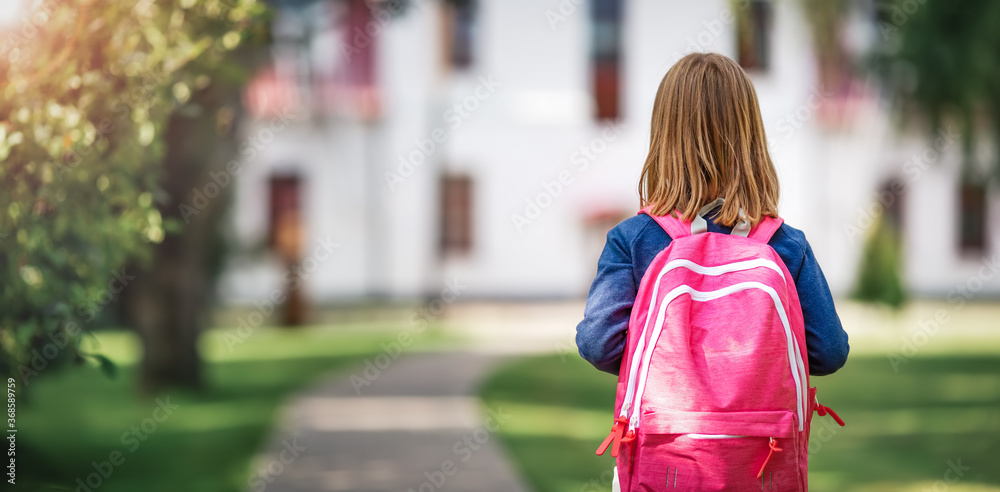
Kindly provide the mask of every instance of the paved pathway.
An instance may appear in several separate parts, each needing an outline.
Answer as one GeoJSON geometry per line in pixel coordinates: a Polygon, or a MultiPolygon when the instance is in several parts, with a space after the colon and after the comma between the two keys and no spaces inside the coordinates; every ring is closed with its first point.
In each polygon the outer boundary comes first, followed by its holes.
{"type": "Polygon", "coordinates": [[[327,491],[350,491],[451,492],[466,491],[511,492],[528,490],[501,449],[498,436],[493,433],[506,417],[483,407],[476,396],[476,386],[501,359],[487,352],[405,353],[378,374],[371,368],[366,375],[360,367],[352,374],[358,378],[370,377],[371,385],[363,386],[359,396],[351,381],[351,372],[340,375],[299,395],[289,403],[267,452],[258,457],[248,490],[282,492],[327,491]]]}

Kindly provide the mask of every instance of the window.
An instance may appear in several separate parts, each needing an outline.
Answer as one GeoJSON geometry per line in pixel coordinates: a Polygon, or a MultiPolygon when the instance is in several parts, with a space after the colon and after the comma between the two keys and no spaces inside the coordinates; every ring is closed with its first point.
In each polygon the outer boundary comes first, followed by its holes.
{"type": "Polygon", "coordinates": [[[446,42],[446,58],[452,68],[463,69],[470,67],[473,62],[473,52],[475,32],[476,0],[448,0],[445,4],[444,19],[446,42]]]}
{"type": "Polygon", "coordinates": [[[473,230],[472,223],[472,181],[469,176],[447,175],[441,179],[440,218],[440,243],[442,255],[462,255],[467,254],[471,251],[473,230]]]}
{"type": "Polygon", "coordinates": [[[367,88],[376,86],[376,55],[378,50],[377,36],[370,35],[367,31],[375,21],[372,9],[378,7],[373,7],[363,0],[349,0],[343,27],[343,42],[346,43],[341,52],[346,58],[343,70],[338,75],[342,78],[344,83],[352,87],[367,88]],[[359,37],[359,32],[366,35],[359,37]]]}
{"type": "Polygon", "coordinates": [[[289,261],[297,260],[301,253],[302,236],[300,182],[300,178],[294,174],[284,176],[272,176],[269,183],[269,246],[283,258],[289,261]]]}
{"type": "Polygon", "coordinates": [[[962,253],[982,254],[986,249],[986,227],[987,221],[986,194],[986,188],[984,184],[966,182],[961,185],[960,193],[959,220],[960,229],[959,234],[959,246],[962,253]]]}
{"type": "Polygon", "coordinates": [[[374,121],[382,115],[382,98],[379,86],[379,57],[381,38],[373,29],[383,19],[382,15],[392,15],[399,9],[397,1],[374,2],[366,0],[345,0],[341,2],[316,3],[325,6],[329,10],[316,13],[306,12],[301,15],[310,16],[310,22],[320,25],[307,27],[307,38],[300,49],[307,50],[309,67],[292,67],[308,76],[314,100],[305,101],[309,110],[364,121],[374,121]]]}
{"type": "MultiPolygon", "coordinates": [[[[301,178],[296,175],[280,175],[271,177],[269,184],[269,244],[285,264],[286,273],[290,274],[295,271],[302,258],[304,227],[301,206],[301,178]]],[[[286,299],[282,308],[282,323],[287,326],[299,326],[305,322],[307,307],[305,295],[302,288],[293,288],[293,284],[285,282],[284,287],[286,299]]]]}
{"type": "Polygon", "coordinates": [[[773,7],[770,1],[762,0],[749,0],[746,4],[741,6],[738,11],[738,20],[737,24],[738,60],[741,66],[746,70],[765,71],[770,68],[771,35],[773,14],[773,7]]]}
{"type": "Polygon", "coordinates": [[[592,33],[591,40],[592,85],[595,109],[595,117],[600,120],[617,120],[620,116],[620,79],[622,43],[621,37],[622,0],[591,0],[592,33]]]}

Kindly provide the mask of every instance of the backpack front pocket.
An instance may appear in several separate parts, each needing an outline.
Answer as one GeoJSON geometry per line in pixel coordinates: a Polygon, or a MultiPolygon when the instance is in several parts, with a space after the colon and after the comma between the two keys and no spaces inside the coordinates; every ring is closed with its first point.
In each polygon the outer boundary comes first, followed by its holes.
{"type": "Polygon", "coordinates": [[[793,439],[780,440],[768,437],[713,434],[640,434],[635,459],[630,490],[709,491],[799,491],[798,469],[794,456],[796,446],[793,439]],[[775,446],[782,451],[774,453],[775,446]]]}

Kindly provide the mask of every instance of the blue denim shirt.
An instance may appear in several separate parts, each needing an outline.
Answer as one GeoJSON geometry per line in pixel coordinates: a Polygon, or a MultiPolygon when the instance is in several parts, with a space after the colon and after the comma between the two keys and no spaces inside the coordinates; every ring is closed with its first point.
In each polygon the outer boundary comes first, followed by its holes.
{"type": "MultiPolygon", "coordinates": [[[[597,273],[589,292],[583,320],[577,327],[576,341],[581,356],[602,371],[618,374],[624,349],[629,319],[639,285],[644,273],[656,255],[670,243],[671,237],[648,215],[642,214],[624,220],[608,233],[606,245],[600,258],[597,273]]],[[[805,324],[806,343],[811,375],[829,375],[845,365],[849,350],[848,337],[841,324],[826,280],[803,233],[784,223],[772,237],[769,244],[783,260],[796,284],[805,324]]],[[[708,217],[708,232],[730,233],[732,229],[717,225],[708,217]]]]}

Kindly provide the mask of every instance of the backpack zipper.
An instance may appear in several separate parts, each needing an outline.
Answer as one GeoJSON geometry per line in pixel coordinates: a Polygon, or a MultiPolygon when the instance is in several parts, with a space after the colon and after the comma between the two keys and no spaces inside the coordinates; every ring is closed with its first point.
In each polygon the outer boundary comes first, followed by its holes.
{"type": "Polygon", "coordinates": [[[683,435],[693,439],[715,439],[738,438],[746,438],[751,436],[739,435],[715,434],[700,434],[690,433],[688,434],[683,434],[683,435]]]}
{"type": "MultiPolygon", "coordinates": [[[[761,267],[773,270],[785,281],[784,273],[775,262],[765,259],[757,259],[741,261],[717,266],[704,266],[687,259],[675,259],[667,263],[657,276],[653,285],[652,300],[656,301],[661,279],[669,272],[678,268],[685,268],[701,275],[719,276],[728,273],[750,270],[761,267]]],[[[645,348],[645,337],[651,318],[647,312],[646,320],[634,353],[630,367],[626,393],[619,417],[628,417],[631,409],[635,388],[635,382],[642,354],[645,348]]],[[[662,324],[661,315],[657,317],[657,324],[662,324]]]]}
{"type": "MultiPolygon", "coordinates": [[[[661,304],[657,314],[657,320],[648,345],[643,347],[642,357],[640,361],[642,366],[631,403],[628,409],[632,410],[628,430],[638,429],[641,413],[637,411],[644,391],[649,369],[649,363],[657,341],[662,330],[666,309],[673,300],[686,293],[694,300],[704,302],[714,300],[736,292],[756,288],[764,291],[771,296],[782,322],[788,344],[787,350],[790,363],[790,368],[796,387],[798,424],[800,432],[804,430],[805,412],[805,393],[802,387],[805,380],[805,372],[797,342],[791,330],[787,315],[776,291],[772,288],[760,282],[743,282],[719,290],[706,292],[698,291],[687,285],[679,286],[668,293],[661,304]]],[[[623,417],[629,399],[623,403],[623,417]]],[[[633,387],[629,384],[626,397],[633,387]]],[[[630,381],[634,371],[633,369],[630,373],[630,381]]],[[[639,354],[639,346],[635,351],[639,354]]],[[[634,353],[633,364],[636,358],[634,353]]]]}

